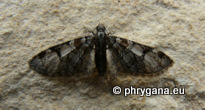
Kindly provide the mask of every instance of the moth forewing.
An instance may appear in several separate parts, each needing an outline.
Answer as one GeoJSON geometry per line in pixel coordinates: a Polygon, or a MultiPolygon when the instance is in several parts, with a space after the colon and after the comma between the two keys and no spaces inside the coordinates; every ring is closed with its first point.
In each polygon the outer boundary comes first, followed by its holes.
{"type": "Polygon", "coordinates": [[[86,36],[86,37],[74,39],[58,45],[52,47],[46,50],[41,52],[32,58],[29,62],[29,64],[30,68],[39,73],[49,76],[70,76],[76,74],[74,73],[79,73],[83,71],[85,69],[83,65],[86,60],[87,56],[91,56],[90,55],[93,49],[93,45],[92,36],[86,36]]]}

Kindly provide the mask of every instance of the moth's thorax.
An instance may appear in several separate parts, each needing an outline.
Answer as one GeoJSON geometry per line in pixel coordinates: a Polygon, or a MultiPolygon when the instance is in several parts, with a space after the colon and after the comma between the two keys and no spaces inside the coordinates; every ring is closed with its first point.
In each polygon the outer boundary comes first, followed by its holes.
{"type": "Polygon", "coordinates": [[[97,37],[101,39],[103,39],[105,37],[105,33],[103,32],[97,32],[97,37]]]}
{"type": "Polygon", "coordinates": [[[95,35],[97,41],[96,42],[100,43],[104,43],[105,42],[106,44],[106,38],[107,36],[105,30],[106,30],[104,26],[101,24],[100,24],[96,27],[96,31],[97,31],[95,35]]]}

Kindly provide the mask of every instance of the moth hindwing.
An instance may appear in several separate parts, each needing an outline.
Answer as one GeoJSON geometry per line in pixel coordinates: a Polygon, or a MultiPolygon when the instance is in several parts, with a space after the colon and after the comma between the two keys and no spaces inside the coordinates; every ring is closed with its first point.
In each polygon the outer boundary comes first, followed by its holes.
{"type": "Polygon", "coordinates": [[[104,76],[109,68],[107,64],[110,62],[113,62],[113,66],[115,66],[118,72],[127,72],[135,74],[147,74],[158,73],[167,68],[173,64],[173,60],[166,55],[166,54],[151,47],[140,44],[132,41],[117,37],[113,36],[109,36],[105,31],[106,31],[105,27],[100,23],[96,28],[96,32],[91,36],[87,36],[82,38],[74,39],[59,45],[54,46],[46,50],[41,52],[32,58],[29,62],[30,68],[39,73],[44,75],[51,76],[70,76],[77,73],[87,72],[85,71],[92,72],[96,68],[100,76],[104,76]],[[107,61],[107,52],[111,53],[111,61],[107,61]],[[91,66],[92,63],[95,66],[91,66]]]}

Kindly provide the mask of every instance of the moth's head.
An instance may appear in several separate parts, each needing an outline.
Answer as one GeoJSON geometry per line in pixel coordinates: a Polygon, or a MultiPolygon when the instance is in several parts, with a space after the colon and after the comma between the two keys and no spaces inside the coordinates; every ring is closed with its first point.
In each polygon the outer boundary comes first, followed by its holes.
{"type": "Polygon", "coordinates": [[[104,25],[103,24],[99,24],[96,28],[97,31],[100,32],[105,32],[105,30],[106,30],[104,25]]]}

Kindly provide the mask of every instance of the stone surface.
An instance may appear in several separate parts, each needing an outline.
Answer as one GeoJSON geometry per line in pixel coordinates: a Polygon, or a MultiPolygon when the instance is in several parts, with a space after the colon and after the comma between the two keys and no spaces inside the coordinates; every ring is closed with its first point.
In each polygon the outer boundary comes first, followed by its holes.
{"type": "Polygon", "coordinates": [[[68,109],[84,109],[88,108],[93,109],[115,109],[119,108],[124,109],[141,109],[139,108],[149,109],[205,109],[205,24],[205,0],[185,0],[181,1],[169,0],[155,0],[149,1],[127,0],[117,0],[105,1],[89,0],[85,1],[79,0],[58,0],[54,1],[46,0],[2,0],[0,3],[0,91],[0,108],[3,109],[68,109]],[[121,75],[111,76],[107,75],[106,77],[100,78],[95,74],[86,77],[76,76],[68,78],[52,78],[43,76],[29,69],[28,62],[33,56],[49,47],[62,43],[69,40],[83,36],[88,35],[84,30],[93,30],[99,23],[103,23],[112,34],[124,38],[135,41],[139,43],[158,48],[172,58],[176,63],[161,75],[150,77],[145,76],[121,75]],[[171,88],[176,87],[181,88],[185,88],[185,95],[153,95],[149,97],[137,95],[129,95],[125,98],[123,94],[117,95],[112,94],[112,88],[116,85],[123,87],[166,87],[171,88]]]}

